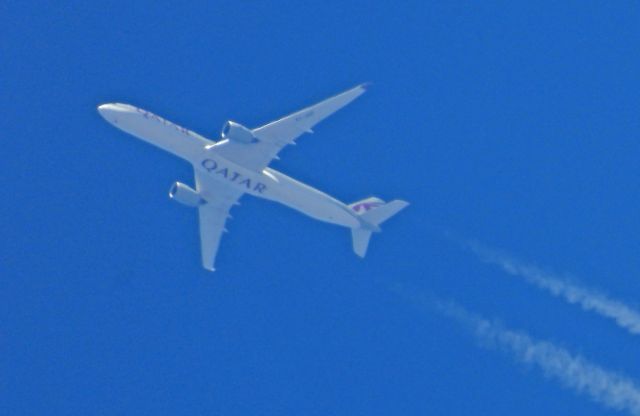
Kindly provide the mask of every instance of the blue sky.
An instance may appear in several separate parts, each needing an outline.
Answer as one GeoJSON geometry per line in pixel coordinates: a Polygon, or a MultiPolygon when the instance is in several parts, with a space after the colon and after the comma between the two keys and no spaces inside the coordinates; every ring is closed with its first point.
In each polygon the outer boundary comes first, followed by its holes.
{"type": "Polygon", "coordinates": [[[608,319],[569,303],[479,258],[445,233],[503,250],[555,278],[595,290],[634,309],[639,304],[639,196],[639,6],[632,2],[380,2],[339,2],[195,2],[184,4],[141,2],[67,2],[65,6],[6,1],[0,8],[0,70],[3,200],[0,210],[0,413],[5,414],[170,414],[235,415],[616,414],[612,407],[572,388],[534,362],[523,363],[509,345],[480,337],[462,321],[434,311],[432,299],[452,301],[469,312],[563,349],[639,383],[638,338],[608,319]],[[375,236],[364,262],[352,255],[348,231],[313,221],[285,207],[247,197],[233,212],[213,275],[200,268],[196,214],[166,198],[172,181],[193,182],[189,165],[118,131],[103,121],[94,109],[100,103],[118,101],[138,105],[215,140],[227,118],[254,127],[364,81],[374,82],[369,92],[287,149],[273,166],[348,203],[372,195],[410,200],[412,206],[385,225],[385,233],[375,236]]]}

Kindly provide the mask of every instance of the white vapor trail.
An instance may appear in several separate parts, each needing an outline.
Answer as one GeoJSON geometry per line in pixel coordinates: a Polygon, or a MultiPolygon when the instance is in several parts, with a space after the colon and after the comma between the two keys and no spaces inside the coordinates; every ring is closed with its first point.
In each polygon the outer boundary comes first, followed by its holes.
{"type": "Polygon", "coordinates": [[[523,278],[526,282],[545,290],[554,296],[562,298],[568,303],[579,305],[583,310],[592,311],[600,315],[614,320],[619,327],[626,329],[630,334],[640,335],[640,313],[620,301],[612,299],[597,291],[578,286],[558,276],[517,260],[497,250],[489,248],[477,243],[466,243],[465,245],[484,262],[497,265],[508,274],[523,278]]]}
{"type": "Polygon", "coordinates": [[[608,408],[627,412],[633,415],[640,415],[640,388],[630,379],[618,373],[605,369],[550,342],[535,340],[525,333],[505,329],[500,325],[472,314],[456,305],[437,303],[437,309],[443,314],[469,327],[481,342],[488,347],[502,350],[513,356],[519,362],[539,367],[547,377],[557,380],[566,387],[580,394],[586,395],[594,401],[608,408]]]}

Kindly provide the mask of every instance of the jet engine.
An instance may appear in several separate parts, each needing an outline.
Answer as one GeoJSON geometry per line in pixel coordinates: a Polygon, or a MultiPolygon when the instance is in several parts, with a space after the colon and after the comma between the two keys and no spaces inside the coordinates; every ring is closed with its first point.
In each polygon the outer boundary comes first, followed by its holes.
{"type": "Polygon", "coordinates": [[[253,134],[251,130],[233,121],[227,121],[224,125],[222,131],[222,137],[229,140],[242,143],[254,143],[258,141],[253,134]]]}
{"type": "Polygon", "coordinates": [[[169,197],[174,200],[184,205],[192,207],[197,207],[206,203],[206,201],[202,198],[198,192],[194,190],[190,187],[180,182],[175,182],[171,187],[169,191],[169,197]]]}

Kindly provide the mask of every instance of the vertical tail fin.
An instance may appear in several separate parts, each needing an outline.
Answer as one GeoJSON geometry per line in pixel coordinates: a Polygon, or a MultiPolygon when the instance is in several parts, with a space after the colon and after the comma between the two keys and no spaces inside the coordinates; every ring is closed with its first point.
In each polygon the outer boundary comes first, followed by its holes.
{"type": "Polygon", "coordinates": [[[408,206],[408,202],[400,200],[396,200],[386,203],[380,199],[375,197],[371,197],[349,205],[349,207],[358,214],[361,219],[361,226],[358,228],[351,228],[353,249],[356,254],[361,257],[365,257],[369,242],[373,231],[379,231],[379,225],[381,224],[408,206]]]}

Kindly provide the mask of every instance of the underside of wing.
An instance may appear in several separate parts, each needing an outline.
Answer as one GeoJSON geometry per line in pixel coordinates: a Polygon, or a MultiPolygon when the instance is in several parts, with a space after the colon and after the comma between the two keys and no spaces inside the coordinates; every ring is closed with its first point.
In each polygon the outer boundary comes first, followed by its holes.
{"type": "Polygon", "coordinates": [[[211,148],[223,157],[251,169],[260,170],[266,167],[275,158],[282,148],[289,144],[293,144],[296,138],[307,132],[311,133],[313,126],[348,104],[366,91],[367,85],[363,84],[309,107],[252,130],[251,134],[255,137],[255,141],[243,141],[223,140],[211,148]]]}
{"type": "Polygon", "coordinates": [[[363,84],[349,90],[285,117],[253,130],[253,134],[258,140],[270,142],[275,145],[284,146],[291,143],[298,137],[306,132],[311,132],[311,128],[319,122],[348,104],[366,91],[367,85],[363,84]]]}
{"type": "Polygon", "coordinates": [[[198,207],[199,215],[199,223],[201,246],[202,265],[206,270],[214,271],[215,260],[222,235],[226,231],[225,226],[231,207],[237,203],[238,199],[242,196],[242,192],[224,185],[196,170],[195,172],[196,188],[199,193],[207,202],[198,207]]]}

